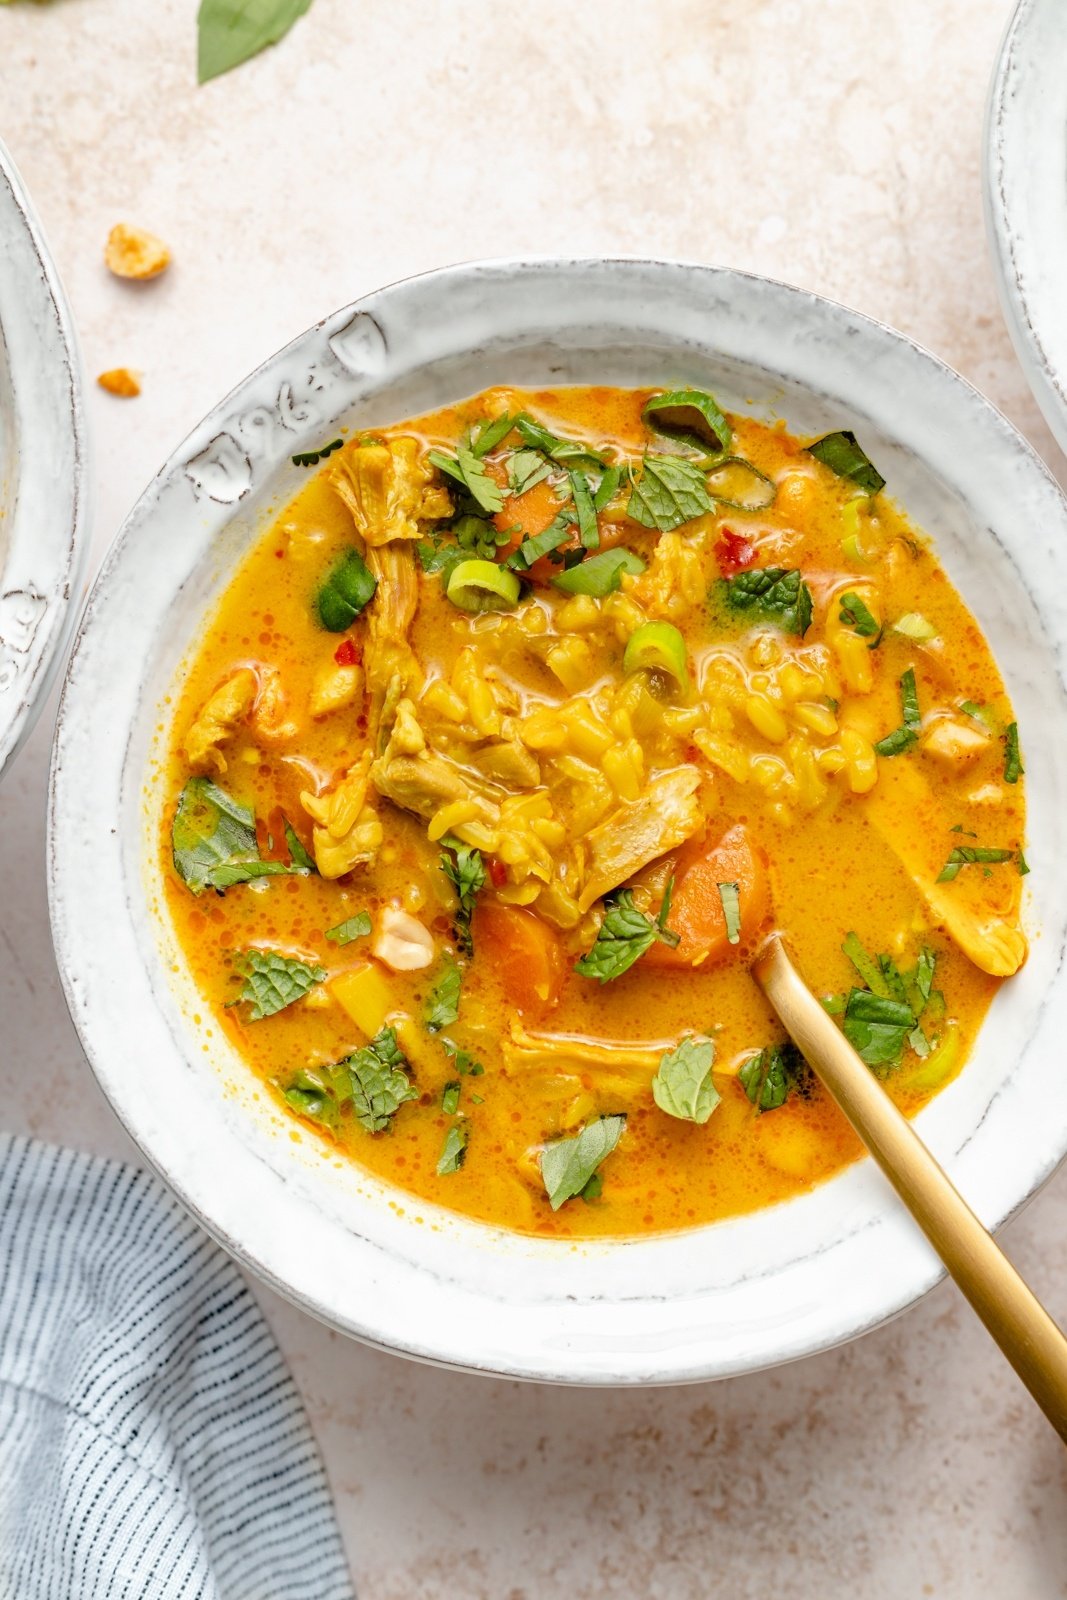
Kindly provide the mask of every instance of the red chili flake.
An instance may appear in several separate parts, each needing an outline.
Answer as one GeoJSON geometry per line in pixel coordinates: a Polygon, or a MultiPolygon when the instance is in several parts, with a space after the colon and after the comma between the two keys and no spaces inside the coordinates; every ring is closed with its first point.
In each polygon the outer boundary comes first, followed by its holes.
{"type": "Polygon", "coordinates": [[[491,858],[489,864],[490,879],[494,887],[500,888],[507,882],[507,871],[504,863],[495,858],[491,858]]]}
{"type": "Polygon", "coordinates": [[[284,559],[286,553],[283,548],[277,548],[274,553],[275,557],[279,559],[284,559]]]}
{"type": "Polygon", "coordinates": [[[716,551],[721,572],[726,577],[750,567],[756,558],[756,548],[745,536],[725,527],[721,531],[721,539],[716,551]]]}
{"type": "Polygon", "coordinates": [[[693,744],[689,744],[686,751],[686,761],[691,764],[700,762],[702,755],[700,748],[693,744]]]}
{"type": "Polygon", "coordinates": [[[337,664],[342,666],[349,665],[359,665],[362,661],[362,651],[351,638],[345,638],[338,646],[334,654],[334,658],[337,664]]]}

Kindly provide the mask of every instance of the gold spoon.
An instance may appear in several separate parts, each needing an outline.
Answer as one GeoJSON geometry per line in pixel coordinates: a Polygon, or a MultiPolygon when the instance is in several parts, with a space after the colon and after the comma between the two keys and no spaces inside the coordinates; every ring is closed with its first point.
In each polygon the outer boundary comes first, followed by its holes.
{"type": "Polygon", "coordinates": [[[905,1203],[968,1301],[1062,1439],[1067,1443],[1067,1339],[976,1217],[912,1127],[804,983],[777,936],[769,938],[751,967],[754,976],[789,1034],[905,1203]]]}

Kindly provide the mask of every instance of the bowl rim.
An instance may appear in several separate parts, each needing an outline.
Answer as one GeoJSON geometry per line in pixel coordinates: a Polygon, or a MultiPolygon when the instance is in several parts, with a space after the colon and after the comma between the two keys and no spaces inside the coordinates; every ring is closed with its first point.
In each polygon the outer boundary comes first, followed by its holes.
{"type": "MultiPolygon", "coordinates": [[[[819,1325],[792,1338],[783,1335],[774,1351],[756,1361],[688,1356],[665,1368],[658,1352],[638,1352],[596,1371],[561,1343],[550,1365],[497,1348],[477,1353],[465,1344],[446,1344],[434,1329],[416,1336],[384,1326],[374,1307],[340,1316],[329,1295],[294,1286],[287,1274],[219,1222],[188,1170],[179,1173],[158,1161],[109,1083],[107,1039],[97,1035],[64,898],[63,865],[64,749],[70,738],[80,659],[108,596],[108,584],[157,493],[189,459],[189,452],[212,436],[242,396],[252,397],[255,381],[326,330],[375,308],[397,290],[436,289],[486,273],[609,273],[694,274],[706,288],[738,281],[829,321],[837,331],[863,335],[880,347],[905,348],[908,360],[931,381],[958,394],[975,417],[1000,436],[1000,443],[1054,505],[1062,527],[1067,529],[1067,507],[1062,492],[1035,451],[999,411],[967,381],[915,341],[880,322],[809,291],[736,269],[637,256],[571,257],[528,256],[459,264],[404,278],[360,298],[306,330],[258,366],[220,401],[165,462],[120,528],[102,564],[81,619],[67,669],[56,730],[49,787],[48,894],[57,959],[68,1005],[97,1079],[132,1138],[200,1223],[244,1264],[288,1298],[329,1324],[372,1345],[438,1364],[532,1380],[605,1385],[690,1382],[770,1366],[835,1346],[887,1321],[928,1292],[944,1274],[940,1264],[898,1211],[887,1187],[880,1223],[894,1227],[893,1244],[906,1240],[906,1289],[858,1302],[849,1315],[827,1315],[819,1325]]],[[[983,1220],[995,1226],[1017,1211],[1050,1176],[1067,1151],[1067,1123],[1059,1123],[1021,1187],[987,1202],[983,1220]]],[[[974,1130],[954,1154],[964,1155],[974,1130]]]]}
{"type": "Polygon", "coordinates": [[[0,335],[6,343],[16,417],[14,506],[4,551],[0,553],[0,606],[14,604],[18,596],[34,611],[28,640],[23,634],[15,647],[20,658],[8,694],[0,693],[0,777],[12,762],[34,726],[61,663],[76,619],[79,590],[89,555],[88,451],[82,362],[70,308],[35,208],[9,151],[0,140],[0,230],[8,229],[1,242],[12,275],[0,279],[0,335]],[[34,448],[34,439],[49,439],[49,452],[34,448]]]}
{"type": "Polygon", "coordinates": [[[1067,11],[1058,0],[1020,0],[1006,26],[988,88],[983,139],[983,205],[987,240],[999,302],[1016,354],[1037,404],[1061,449],[1067,454],[1067,314],[1057,267],[1067,256],[1067,82],[1061,69],[1067,44],[1067,11]]]}

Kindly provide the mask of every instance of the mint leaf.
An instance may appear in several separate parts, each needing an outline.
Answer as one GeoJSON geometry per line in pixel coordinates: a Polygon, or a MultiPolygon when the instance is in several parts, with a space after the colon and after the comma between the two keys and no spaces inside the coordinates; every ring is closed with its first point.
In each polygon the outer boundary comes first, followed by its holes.
{"type": "Polygon", "coordinates": [[[727,605],[735,611],[751,612],[761,619],[778,623],[784,631],[803,636],[811,624],[813,609],[811,594],[798,569],[772,568],[747,569],[721,582],[727,605]]]}
{"type": "Polygon", "coordinates": [[[296,20],[308,11],[312,0],[201,0],[198,16],[198,80],[201,84],[238,66],[266,47],[279,41],[288,31],[296,20]]]}
{"type": "Polygon", "coordinates": [[[238,802],[206,777],[195,777],[188,780],[181,793],[172,826],[172,850],[175,870],[195,895],[210,887],[218,891],[262,877],[305,872],[305,866],[260,860],[253,811],[238,802]]]}
{"type": "Polygon", "coordinates": [[[649,454],[643,458],[640,476],[635,479],[631,471],[631,493],[626,512],[630,517],[644,526],[662,531],[670,531],[697,517],[712,512],[713,504],[702,468],[685,457],[649,454]]]}
{"type": "Polygon", "coordinates": [[[577,961],[574,969],[580,976],[598,979],[602,984],[623,974],[658,940],[673,947],[678,944],[680,936],[665,929],[634,905],[632,891],[623,888],[604,900],[605,914],[592,949],[577,961]]]}
{"type": "Polygon", "coordinates": [[[458,1079],[446,1083],[442,1092],[441,1109],[447,1115],[455,1115],[458,1111],[461,1093],[461,1085],[458,1079]]]}
{"type": "Polygon", "coordinates": [[[504,501],[503,490],[488,474],[484,464],[470,448],[460,444],[454,457],[439,450],[429,450],[428,460],[441,471],[463,486],[484,513],[494,514],[502,509],[504,501]]]}
{"type": "Polygon", "coordinates": [[[866,1064],[872,1067],[900,1065],[908,1036],[916,1026],[916,1020],[909,1006],[901,1001],[862,990],[853,989],[847,999],[842,1030],[866,1064]]]}
{"type": "Polygon", "coordinates": [[[394,1028],[387,1027],[382,1029],[368,1044],[346,1058],[342,1064],[348,1071],[353,1110],[357,1120],[368,1132],[377,1133],[386,1129],[401,1104],[418,1099],[418,1094],[408,1076],[409,1064],[399,1047],[394,1028]]]}
{"type": "Polygon", "coordinates": [[[369,936],[372,926],[370,914],[366,911],[362,911],[332,928],[325,931],[325,938],[329,941],[344,946],[359,938],[369,936]]]}
{"type": "Polygon", "coordinates": [[[240,953],[234,965],[246,978],[237,1001],[250,1004],[249,1021],[257,1021],[273,1015],[303,998],[312,988],[326,979],[328,973],[320,967],[275,951],[253,948],[240,953]]]}
{"type": "Polygon", "coordinates": [[[446,955],[443,973],[429,995],[424,1007],[424,1019],[429,1032],[437,1032],[458,1020],[462,973],[451,955],[446,955]]]}
{"type": "Polygon", "coordinates": [[[701,1124],[705,1124],[722,1099],[712,1081],[712,1067],[714,1059],[714,1043],[708,1038],[687,1037],[673,1050],[663,1055],[651,1084],[654,1101],[659,1108],[672,1117],[701,1124]]]}
{"type": "Polygon", "coordinates": [[[659,432],[684,439],[692,439],[699,445],[710,444],[714,449],[728,449],[732,437],[731,428],[713,396],[706,391],[695,389],[682,389],[656,395],[647,402],[642,412],[642,420],[651,428],[659,432]]]}
{"type": "Polygon", "coordinates": [[[468,956],[473,955],[473,941],[471,933],[471,920],[478,894],[486,883],[487,875],[480,852],[446,836],[441,842],[443,847],[440,858],[441,869],[452,884],[458,900],[458,906],[453,919],[457,943],[462,953],[468,956]]]}
{"type": "Polygon", "coordinates": [[[850,628],[861,637],[874,639],[876,644],[880,638],[882,630],[861,596],[849,590],[840,596],[839,621],[850,628]]]}
{"type": "Polygon", "coordinates": [[[526,413],[522,413],[515,418],[515,428],[526,445],[560,464],[605,466],[605,461],[602,455],[581,441],[558,436],[526,413]]]}
{"type": "Polygon", "coordinates": [[[748,1058],[741,1066],[738,1076],[747,1097],[759,1114],[781,1107],[797,1084],[806,1065],[795,1045],[788,1041],[762,1050],[748,1058]]]}
{"type": "Polygon", "coordinates": [[[459,1171],[465,1160],[469,1137],[468,1125],[464,1122],[459,1122],[448,1129],[436,1169],[437,1175],[448,1175],[459,1171]]]}
{"type": "Polygon", "coordinates": [[[826,466],[836,475],[854,483],[868,495],[874,495],[884,487],[886,481],[873,465],[857,441],[854,433],[850,430],[842,430],[820,438],[807,447],[809,453],[826,466]]]}
{"type": "Polygon", "coordinates": [[[447,1055],[453,1060],[456,1069],[461,1075],[482,1076],[485,1068],[467,1051],[458,1046],[451,1039],[442,1037],[440,1042],[447,1055]]]}
{"type": "Polygon", "coordinates": [[[542,1180],[552,1209],[557,1210],[568,1200],[584,1192],[606,1157],[615,1149],[625,1129],[626,1116],[619,1114],[601,1117],[589,1123],[576,1137],[563,1139],[550,1144],[544,1150],[541,1157],[542,1180]]]}

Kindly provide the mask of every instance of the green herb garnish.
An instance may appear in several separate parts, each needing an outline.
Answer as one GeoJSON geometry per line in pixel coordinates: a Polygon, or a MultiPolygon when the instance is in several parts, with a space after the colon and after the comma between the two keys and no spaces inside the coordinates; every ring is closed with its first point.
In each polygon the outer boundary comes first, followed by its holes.
{"type": "Polygon", "coordinates": [[[452,884],[458,898],[458,906],[453,919],[457,942],[461,952],[469,956],[473,953],[473,942],[471,934],[471,920],[478,894],[485,885],[487,875],[480,851],[447,837],[441,841],[443,847],[440,858],[441,869],[452,884]]]}
{"type": "Polygon", "coordinates": [[[1009,784],[1015,784],[1024,772],[1021,760],[1017,722],[1013,721],[1006,727],[1005,736],[1004,781],[1009,784]]]}
{"type": "Polygon", "coordinates": [[[525,536],[519,545],[508,557],[505,564],[510,568],[521,573],[533,566],[537,560],[555,550],[571,538],[576,515],[566,506],[542,532],[533,536],[525,536]]]}
{"type": "Polygon", "coordinates": [[[717,885],[726,925],[728,943],[735,945],[740,942],[741,920],[739,898],[739,885],[735,883],[718,883],[717,885]]]}
{"type": "Polygon", "coordinates": [[[873,639],[874,643],[868,648],[874,648],[880,639],[882,630],[862,598],[854,592],[850,591],[840,595],[839,621],[861,637],[873,639]]]}
{"type": "Polygon", "coordinates": [[[275,951],[255,948],[241,952],[235,959],[235,967],[246,979],[237,1001],[250,1005],[249,1021],[257,1021],[272,1016],[305,997],[312,988],[326,980],[327,974],[323,968],[275,951]]]}
{"type": "Polygon", "coordinates": [[[613,500],[619,489],[622,477],[622,469],[617,465],[609,465],[604,468],[599,485],[593,497],[594,509],[598,512],[602,510],[613,500]]]}
{"type": "Polygon", "coordinates": [[[465,1160],[469,1136],[468,1125],[464,1122],[459,1122],[448,1129],[436,1169],[437,1175],[449,1175],[459,1171],[465,1160]]]}
{"type": "Polygon", "coordinates": [[[201,0],[198,16],[198,80],[201,84],[232,69],[283,37],[297,19],[308,11],[312,0],[201,0]]]}
{"type": "Polygon", "coordinates": [[[596,513],[588,482],[583,472],[578,469],[572,469],[569,474],[577,519],[580,544],[587,550],[596,550],[599,545],[599,534],[596,513]]]}
{"type": "Polygon", "coordinates": [[[635,478],[631,469],[631,491],[626,514],[644,526],[662,531],[670,531],[714,509],[702,468],[684,457],[648,454],[643,459],[639,478],[635,478]]]}
{"type": "Polygon", "coordinates": [[[873,747],[877,754],[887,757],[901,754],[916,742],[921,725],[921,716],[914,670],[910,668],[902,676],[899,683],[902,711],[902,725],[875,743],[873,747]]]}
{"type": "Polygon", "coordinates": [[[459,1080],[452,1080],[445,1085],[442,1092],[441,1107],[443,1112],[447,1115],[456,1115],[459,1106],[461,1093],[461,1085],[459,1080]]]}
{"type": "Polygon", "coordinates": [[[622,547],[598,551],[552,579],[553,586],[565,593],[590,595],[601,598],[620,589],[622,573],[639,574],[645,570],[645,563],[631,551],[622,547]]]}
{"type": "Polygon", "coordinates": [[[433,465],[464,488],[481,510],[490,515],[497,513],[503,508],[504,496],[502,489],[489,475],[479,456],[470,448],[462,444],[457,447],[456,456],[451,456],[440,450],[434,449],[429,451],[428,458],[433,465]]]}
{"type": "Polygon", "coordinates": [[[301,466],[310,466],[318,463],[343,446],[342,438],[337,438],[319,449],[294,454],[291,458],[294,465],[301,466]]]}
{"type": "Polygon", "coordinates": [[[842,430],[822,437],[807,447],[808,452],[838,476],[854,483],[868,495],[874,495],[884,487],[886,481],[873,465],[857,441],[854,433],[849,430],[842,430]]]}
{"type": "Polygon", "coordinates": [[[293,865],[260,859],[253,812],[238,802],[206,777],[189,778],[181,793],[172,826],[172,848],[175,868],[179,876],[196,895],[208,888],[218,891],[262,877],[305,874],[311,869],[294,860],[293,865]]]}
{"type": "Polygon", "coordinates": [[[381,1132],[387,1127],[401,1104],[417,1099],[418,1095],[408,1076],[410,1065],[400,1048],[393,1028],[385,1027],[368,1044],[346,1058],[343,1064],[349,1072],[354,1114],[362,1126],[371,1133],[381,1132]]]}
{"type": "Polygon", "coordinates": [[[583,442],[558,436],[528,414],[523,413],[516,417],[514,426],[525,444],[556,462],[567,465],[582,465],[605,466],[605,461],[602,455],[583,442]]]}
{"type": "Polygon", "coordinates": [[[460,995],[463,974],[451,955],[446,955],[443,972],[428,997],[424,1009],[424,1021],[429,1032],[437,1032],[458,1020],[460,995]]]}
{"type": "Polygon", "coordinates": [[[963,866],[973,864],[998,864],[1011,860],[1016,852],[1008,849],[973,846],[960,846],[953,849],[937,878],[936,882],[949,882],[954,880],[963,866]]]}
{"type": "Polygon", "coordinates": [[[663,1054],[651,1085],[654,1101],[659,1108],[670,1116],[703,1125],[707,1121],[722,1099],[712,1080],[714,1045],[711,1039],[690,1036],[682,1040],[676,1048],[663,1054]]]}
{"type": "Polygon", "coordinates": [[[917,1022],[909,1006],[904,1002],[865,990],[853,989],[847,999],[844,1016],[843,1032],[866,1064],[873,1067],[899,1065],[905,1045],[917,1022]]]}
{"type": "Polygon", "coordinates": [[[484,1067],[467,1051],[458,1046],[451,1039],[442,1037],[440,1042],[447,1055],[451,1058],[457,1071],[462,1075],[476,1077],[484,1075],[484,1067]]]}
{"type": "Polygon", "coordinates": [[[472,434],[470,448],[473,455],[479,460],[501,443],[514,426],[514,419],[507,413],[498,418],[480,423],[472,434]]]}
{"type": "Polygon", "coordinates": [[[594,945],[575,965],[575,971],[581,976],[598,979],[602,983],[615,979],[625,972],[658,940],[673,947],[678,944],[680,936],[662,927],[658,921],[647,916],[634,905],[632,891],[622,888],[604,900],[605,914],[594,945]]]}
{"type": "Polygon", "coordinates": [[[332,928],[325,931],[325,938],[329,941],[344,946],[359,938],[368,936],[371,932],[372,924],[370,914],[366,911],[361,911],[332,928]]]}
{"type": "Polygon", "coordinates": [[[514,451],[507,459],[507,469],[509,489],[513,495],[521,495],[549,476],[553,470],[552,465],[539,452],[528,449],[514,451]]]}
{"type": "Polygon", "coordinates": [[[711,393],[696,389],[682,389],[653,396],[646,404],[641,417],[648,427],[658,432],[724,450],[728,448],[732,437],[730,425],[711,393]]]}
{"type": "Polygon", "coordinates": [[[788,1041],[762,1050],[751,1056],[741,1065],[738,1077],[744,1092],[759,1114],[780,1108],[797,1085],[806,1065],[795,1045],[788,1041]]]}
{"type": "Polygon", "coordinates": [[[589,1123],[577,1136],[556,1141],[546,1146],[541,1157],[541,1172],[546,1192],[553,1211],[558,1210],[566,1201],[580,1194],[592,1200],[600,1195],[600,1185],[590,1186],[597,1174],[598,1167],[616,1147],[625,1127],[626,1115],[618,1114],[601,1117],[589,1123]]]}
{"type": "Polygon", "coordinates": [[[762,568],[742,572],[721,582],[727,605],[735,611],[751,612],[763,620],[775,622],[787,632],[803,636],[811,623],[813,607],[811,594],[798,569],[762,568]]]}
{"type": "Polygon", "coordinates": [[[465,515],[458,518],[447,531],[433,535],[433,542],[419,541],[416,545],[416,551],[423,571],[430,575],[441,572],[445,585],[456,565],[469,559],[495,560],[500,546],[509,543],[510,534],[497,529],[491,522],[473,515],[465,515]]]}

